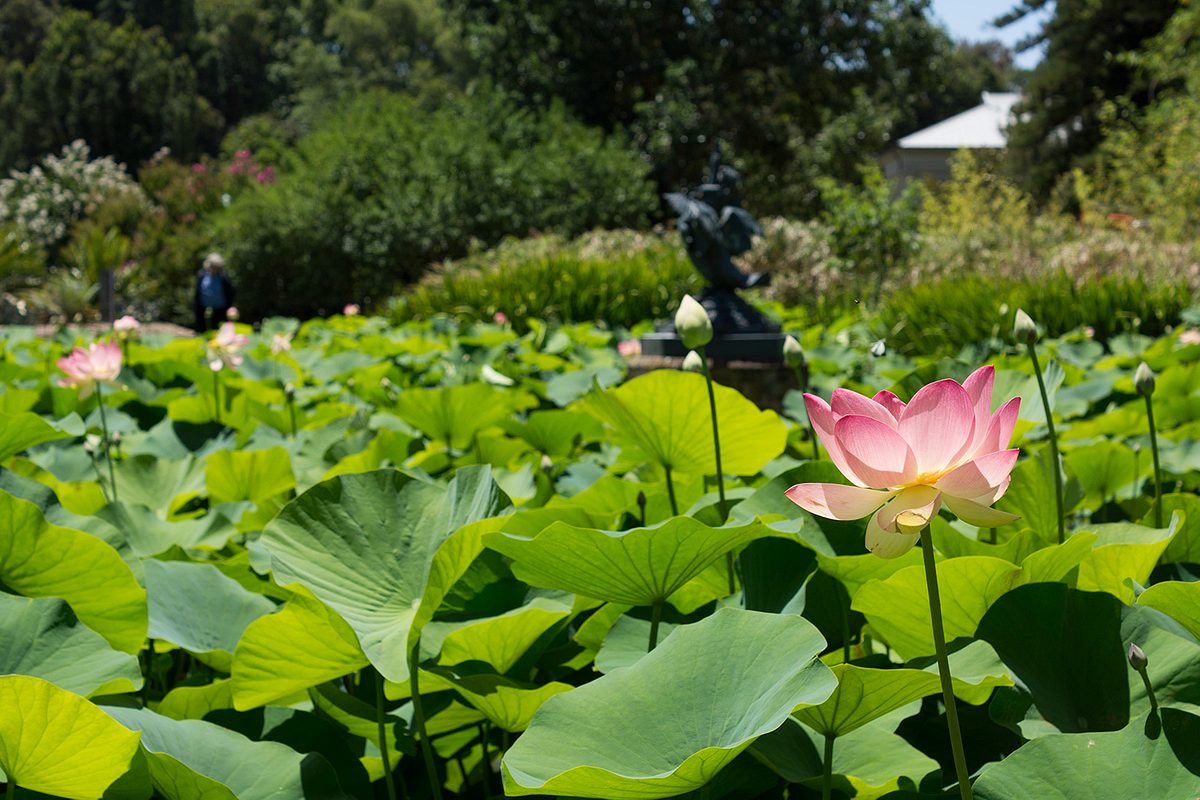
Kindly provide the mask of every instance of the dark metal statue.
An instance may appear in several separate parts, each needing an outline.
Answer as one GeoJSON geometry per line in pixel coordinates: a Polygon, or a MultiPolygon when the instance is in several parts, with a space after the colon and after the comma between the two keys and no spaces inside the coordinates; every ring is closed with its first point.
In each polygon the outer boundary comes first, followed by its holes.
{"type": "Polygon", "coordinates": [[[732,263],[732,257],[744,253],[752,247],[753,237],[762,235],[762,226],[741,206],[738,192],[739,174],[732,166],[724,164],[719,144],[710,155],[709,181],[685,193],[667,193],[664,197],[678,217],[677,227],[682,236],[688,255],[699,272],[712,287],[731,290],[749,288],[768,283],[769,275],[765,273],[745,273],[732,263]]]}

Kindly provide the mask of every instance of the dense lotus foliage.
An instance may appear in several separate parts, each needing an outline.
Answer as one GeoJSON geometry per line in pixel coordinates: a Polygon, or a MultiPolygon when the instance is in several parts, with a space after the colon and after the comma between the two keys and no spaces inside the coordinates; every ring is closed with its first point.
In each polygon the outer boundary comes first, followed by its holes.
{"type": "MultiPolygon", "coordinates": [[[[823,447],[815,453],[801,392],[776,398],[780,415],[719,384],[714,393],[726,503],[719,498],[706,376],[665,369],[631,378],[611,333],[583,326],[515,332],[505,324],[388,326],[374,317],[239,325],[212,342],[122,330],[120,374],[74,385],[55,365],[92,339],[7,329],[0,366],[0,760],[12,797],[311,800],[528,796],[600,798],[958,797],[930,624],[922,545],[882,558],[866,550],[869,519],[832,520],[803,511],[784,494],[798,484],[849,484],[823,447]]],[[[990,419],[1009,398],[1021,398],[1008,446],[1021,452],[986,528],[935,507],[930,518],[956,707],[976,799],[1195,798],[1200,777],[1200,337],[1121,335],[1102,345],[1081,332],[1037,344],[1061,454],[1065,538],[1059,544],[1055,473],[1036,379],[1024,349],[965,348],[959,359],[915,361],[870,344],[861,330],[812,330],[799,337],[813,393],[828,401],[836,388],[908,402],[924,386],[993,365],[990,403],[978,379],[969,384],[975,419],[990,419]],[[1142,360],[1151,368],[1163,492],[1158,509],[1146,403],[1133,378],[1142,360]]]]}

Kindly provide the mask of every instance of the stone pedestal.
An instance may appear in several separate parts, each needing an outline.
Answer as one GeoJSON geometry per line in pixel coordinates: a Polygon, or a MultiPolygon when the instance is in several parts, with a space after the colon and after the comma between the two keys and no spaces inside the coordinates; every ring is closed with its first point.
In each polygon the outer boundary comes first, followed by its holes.
{"type": "MultiPolygon", "coordinates": [[[[710,358],[710,369],[715,382],[736,389],[761,408],[768,408],[781,414],[784,395],[790,390],[799,388],[794,371],[780,361],[715,360],[710,358]]],[[[649,354],[644,352],[628,361],[630,379],[657,369],[681,369],[684,358],[649,354]]]]}

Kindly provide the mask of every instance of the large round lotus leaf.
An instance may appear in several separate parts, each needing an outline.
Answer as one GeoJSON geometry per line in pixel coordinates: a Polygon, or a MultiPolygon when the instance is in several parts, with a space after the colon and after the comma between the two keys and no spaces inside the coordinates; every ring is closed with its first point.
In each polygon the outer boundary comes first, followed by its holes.
{"type": "Polygon", "coordinates": [[[523,392],[494,388],[482,382],[462,385],[432,388],[409,388],[399,394],[395,401],[395,414],[433,440],[455,449],[462,449],[468,447],[477,432],[508,417],[516,410],[527,405],[530,398],[523,392]]]}
{"type": "Polygon", "coordinates": [[[198,655],[203,655],[206,663],[224,672],[229,671],[233,652],[246,627],[256,619],[273,611],[276,605],[262,595],[251,593],[211,564],[146,560],[144,567],[149,609],[149,637],[170,642],[198,655]]]}
{"type": "MultiPolygon", "coordinates": [[[[635,450],[650,462],[679,472],[709,474],[716,472],[709,402],[704,377],[698,374],[674,370],[658,370],[633,379],[614,389],[590,393],[577,406],[600,419],[613,429],[615,442],[623,448],[635,450]]],[[[768,462],[782,453],[786,443],[786,426],[773,411],[761,411],[737,391],[720,385],[714,385],[721,445],[722,467],[727,474],[754,475],[768,462]]]]}
{"type": "MultiPolygon", "coordinates": [[[[270,554],[277,583],[299,582],[352,626],[368,659],[388,679],[399,684],[407,679],[410,631],[434,612],[438,603],[423,598],[429,586],[452,586],[455,568],[437,566],[435,556],[441,546],[459,529],[495,514],[508,503],[486,467],[464,468],[447,484],[391,470],[339,476],[320,483],[287,505],[264,531],[262,543],[270,554]]],[[[475,556],[468,545],[452,559],[463,571],[475,556]]]]}
{"type": "Polygon", "coordinates": [[[28,412],[14,414],[0,413],[0,462],[6,462],[9,457],[29,448],[47,442],[67,438],[72,434],[60,430],[51,425],[37,414],[28,412]]]}
{"type": "Polygon", "coordinates": [[[550,681],[541,685],[523,684],[495,673],[461,674],[450,668],[438,668],[426,677],[423,671],[420,685],[423,692],[434,692],[444,688],[451,688],[458,692],[464,701],[481,713],[493,724],[504,730],[515,733],[526,729],[537,710],[551,697],[575,689],[572,685],[556,681],[550,681]]]}
{"type": "Polygon", "coordinates": [[[40,678],[14,675],[0,677],[0,757],[0,766],[13,782],[23,788],[74,800],[90,800],[101,797],[111,784],[127,772],[138,747],[138,735],[124,728],[91,703],[40,678]]]}
{"type": "Polygon", "coordinates": [[[667,598],[726,553],[764,535],[773,535],[770,530],[756,522],[741,526],[712,528],[691,517],[674,517],[657,526],[620,531],[605,531],[577,527],[561,522],[554,523],[533,538],[518,537],[503,533],[488,535],[486,545],[513,559],[513,574],[531,585],[560,589],[597,599],[634,605],[649,605],[667,598]]]}
{"type": "Polygon", "coordinates": [[[1152,570],[1176,533],[1181,517],[1173,515],[1167,529],[1157,529],[1131,523],[1114,523],[1089,526],[1087,531],[1098,537],[1092,553],[1079,564],[1077,587],[1083,590],[1108,592],[1127,604],[1133,601],[1134,593],[1128,581],[1143,585],[1147,583],[1152,570]]]}
{"type": "Polygon", "coordinates": [[[99,634],[82,624],[65,601],[53,598],[28,599],[0,592],[0,674],[32,675],[47,680],[68,691],[85,696],[131,692],[141,687],[142,677],[136,656],[113,649],[99,634]]]}
{"type": "Polygon", "coordinates": [[[95,536],[49,524],[37,506],[0,491],[0,582],[15,592],[30,597],[58,597],[67,601],[80,620],[107,639],[114,648],[130,653],[138,653],[146,636],[147,624],[146,594],[116,550],[95,536]]]}
{"type": "Polygon", "coordinates": [[[356,671],[369,664],[352,629],[343,619],[301,587],[295,587],[297,591],[281,610],[259,618],[247,626],[237,645],[232,664],[231,689],[237,709],[248,710],[356,671]]]}
{"type": "Polygon", "coordinates": [[[232,798],[239,800],[346,800],[332,767],[323,757],[314,753],[303,755],[282,744],[267,741],[255,742],[236,732],[201,720],[174,720],[146,709],[106,707],[108,714],[128,729],[141,732],[141,745],[147,755],[150,774],[157,794],[168,800],[202,800],[232,798]]]}
{"type": "Polygon", "coordinates": [[[484,662],[501,674],[507,673],[543,635],[570,616],[570,608],[550,600],[535,599],[531,604],[499,616],[471,622],[449,633],[443,641],[438,664],[450,666],[472,661],[484,662]]]}
{"type": "Polygon", "coordinates": [[[769,614],[725,608],[700,622],[677,629],[668,640],[630,668],[618,670],[570,692],[551,698],[539,709],[530,727],[503,758],[505,789],[509,795],[550,794],[613,799],[670,797],[701,787],[753,741],[783,724],[796,706],[822,703],[835,688],[833,673],[814,659],[826,643],[815,627],[799,616],[769,614]]]}
{"type": "Polygon", "coordinates": [[[1156,609],[1169,616],[1179,623],[1200,640],[1200,582],[1167,581],[1149,587],[1137,599],[1138,604],[1156,609]]]}
{"type": "Polygon", "coordinates": [[[220,450],[209,456],[205,466],[205,484],[212,504],[245,500],[259,503],[295,488],[296,484],[289,455],[283,447],[242,451],[220,450]]]}
{"type": "MultiPolygon", "coordinates": [[[[1183,518],[1178,531],[1161,557],[1162,563],[1200,563],[1200,497],[1193,494],[1181,494],[1173,493],[1162,496],[1163,516],[1178,514],[1183,518]]],[[[1152,524],[1153,511],[1141,522],[1147,525],[1152,524]]]]}
{"type": "MultiPolygon", "coordinates": [[[[1140,606],[1122,608],[1121,636],[1124,650],[1131,643],[1137,643],[1148,656],[1147,672],[1157,700],[1161,705],[1182,707],[1186,703],[1200,708],[1200,643],[1174,620],[1154,609],[1140,606]]],[[[1130,716],[1136,716],[1149,710],[1150,704],[1144,683],[1132,667],[1128,665],[1127,674],[1130,691],[1130,716]]]]}
{"type": "Polygon", "coordinates": [[[1053,734],[1030,741],[1002,761],[985,766],[974,786],[974,796],[979,800],[1127,800],[1133,798],[1191,800],[1200,792],[1200,717],[1172,708],[1164,708],[1160,720],[1154,715],[1138,717],[1119,731],[1100,733],[1053,734]]]}

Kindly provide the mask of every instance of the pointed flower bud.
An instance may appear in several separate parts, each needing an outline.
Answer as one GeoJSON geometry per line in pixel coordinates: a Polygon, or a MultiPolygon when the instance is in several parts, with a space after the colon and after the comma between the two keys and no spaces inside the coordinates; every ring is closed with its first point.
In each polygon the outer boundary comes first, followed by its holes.
{"type": "Polygon", "coordinates": [[[805,361],[803,351],[797,339],[793,335],[788,335],[785,339],[783,346],[783,355],[785,363],[788,367],[795,368],[804,365],[805,361]]]}
{"type": "Polygon", "coordinates": [[[705,346],[712,340],[713,336],[712,324],[707,312],[702,305],[689,295],[685,295],[682,300],[675,316],[675,324],[676,330],[685,347],[691,350],[705,346]]]}
{"type": "Polygon", "coordinates": [[[1036,343],[1039,337],[1036,325],[1030,316],[1021,309],[1017,309],[1014,321],[1014,337],[1017,342],[1029,345],[1036,343]]]}
{"type": "Polygon", "coordinates": [[[683,370],[689,372],[702,373],[704,369],[704,365],[700,356],[695,350],[691,350],[684,359],[682,366],[683,370]]]}
{"type": "Polygon", "coordinates": [[[640,510],[644,513],[647,501],[644,491],[639,491],[637,498],[637,504],[640,510]]]}
{"type": "Polygon", "coordinates": [[[1142,649],[1134,643],[1131,643],[1128,650],[1127,657],[1132,668],[1139,672],[1145,670],[1148,664],[1148,658],[1142,649]]]}
{"type": "Polygon", "coordinates": [[[1134,382],[1137,391],[1140,394],[1147,397],[1153,394],[1156,384],[1156,378],[1153,372],[1143,360],[1139,365],[1135,373],[1134,382]]]}

